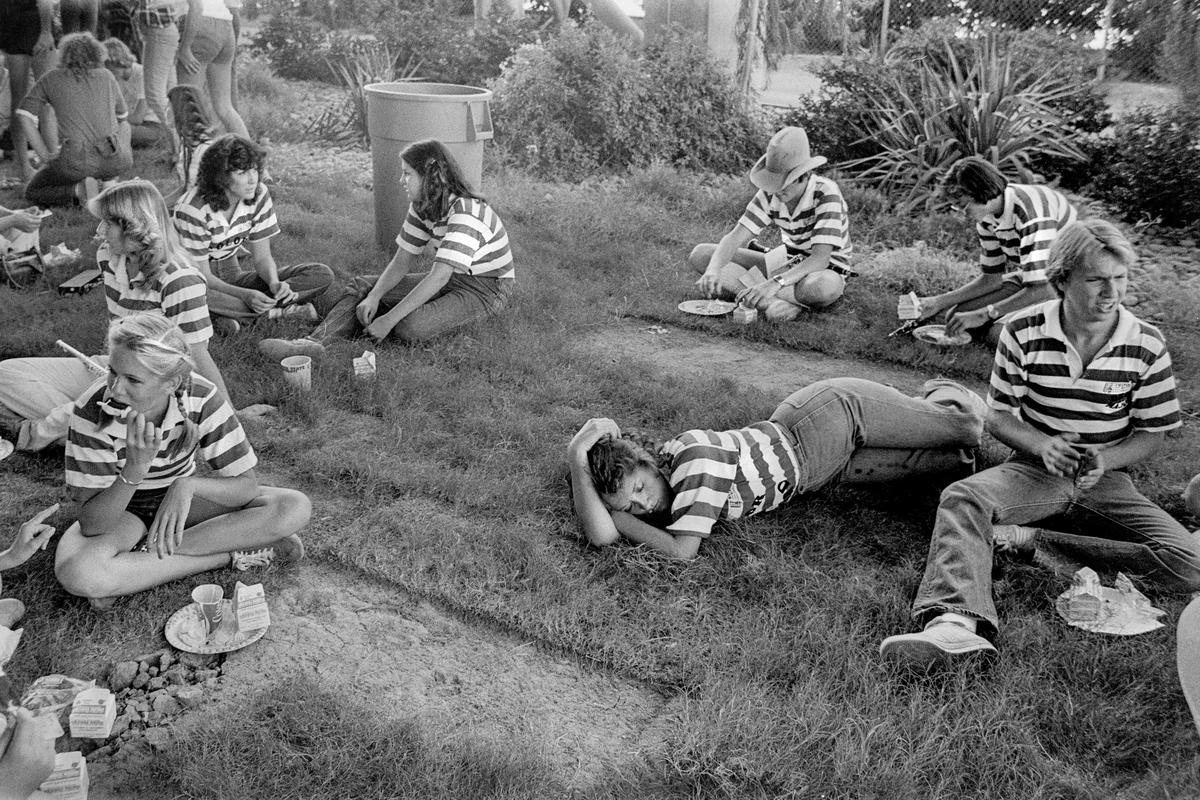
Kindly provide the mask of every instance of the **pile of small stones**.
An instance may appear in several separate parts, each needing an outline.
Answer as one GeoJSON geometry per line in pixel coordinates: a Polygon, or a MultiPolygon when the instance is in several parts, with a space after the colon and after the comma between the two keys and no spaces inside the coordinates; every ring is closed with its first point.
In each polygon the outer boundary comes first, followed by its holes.
{"type": "Polygon", "coordinates": [[[218,656],[196,656],[166,648],[131,660],[114,664],[109,675],[109,687],[116,697],[117,715],[108,740],[78,740],[77,747],[88,758],[98,758],[113,755],[120,759],[167,745],[171,737],[169,726],[174,717],[201,704],[208,693],[215,689],[222,674],[222,659],[218,656]]]}

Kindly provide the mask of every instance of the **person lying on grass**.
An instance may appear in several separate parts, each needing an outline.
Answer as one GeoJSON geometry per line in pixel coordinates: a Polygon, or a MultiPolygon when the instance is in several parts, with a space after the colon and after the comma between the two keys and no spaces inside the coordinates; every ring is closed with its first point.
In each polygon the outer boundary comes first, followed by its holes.
{"type": "MultiPolygon", "coordinates": [[[[180,245],[158,189],[148,181],[137,179],[111,186],[88,203],[88,210],[100,220],[96,233],[100,241],[95,258],[102,274],[109,319],[146,311],[158,311],[183,331],[191,358],[198,372],[215,385],[223,398],[228,397],[223,378],[207,347],[213,334],[206,301],[206,283],[180,245]]],[[[17,450],[35,451],[64,442],[75,399],[96,380],[96,375],[75,357],[10,359],[0,362],[0,433],[15,440],[17,450]]]]}
{"type": "Polygon", "coordinates": [[[925,669],[964,656],[996,652],[989,636],[999,627],[992,589],[994,549],[1041,550],[1058,560],[1135,575],[1164,591],[1189,592],[1200,589],[1200,539],[1136,489],[1125,468],[1150,460],[1160,447],[1167,431],[1180,427],[1180,412],[1168,351],[1161,333],[1123,307],[1129,271],[1137,256],[1126,238],[1111,224],[1094,218],[1067,226],[1054,244],[1049,280],[1061,297],[1015,314],[1004,326],[995,356],[988,399],[988,431],[1014,451],[1010,460],[952,484],[941,494],[925,570],[911,613],[922,631],[888,637],[879,646],[882,657],[925,669]],[[1068,511],[1087,527],[1080,534],[1025,527],[1068,511]]]}
{"type": "Polygon", "coordinates": [[[827,161],[824,157],[811,156],[806,132],[800,127],[784,127],[772,137],[766,152],[749,172],[750,181],[759,189],[736,226],[716,244],[698,244],[688,257],[689,266],[702,274],[697,283],[706,295],[737,299],[740,303],[760,310],[769,321],[791,321],[798,317],[802,307],[825,308],[843,295],[847,277],[855,274],[849,265],[852,253],[846,204],[836,183],[812,172],[827,161]],[[780,229],[783,244],[766,254],[747,247],[756,236],[772,223],[780,229]]]}
{"type": "Polygon", "coordinates": [[[89,598],[94,607],[107,608],[117,596],[131,594],[173,580],[231,565],[239,569],[301,559],[304,548],[297,532],[308,522],[311,510],[309,499],[298,491],[259,485],[254,469],[257,460],[235,415],[211,382],[195,372],[185,336],[177,326],[157,314],[138,314],[113,321],[108,333],[109,375],[80,396],[71,419],[65,459],[65,481],[79,507],[79,521],[64,533],[56,553],[56,576],[69,593],[89,598]],[[203,460],[212,473],[203,477],[197,473],[197,460],[203,460]]]}
{"type": "Polygon", "coordinates": [[[768,419],[731,431],[689,430],[659,445],[624,434],[611,419],[590,419],[568,444],[568,456],[575,512],[590,543],[599,546],[612,544],[622,536],[671,557],[692,559],[717,522],[758,514],[838,482],[873,483],[970,468],[982,433],[984,405],[980,396],[956,383],[942,379],[927,381],[920,397],[909,397],[888,386],[850,377],[816,382],[788,396],[768,419]]]}
{"type": "Polygon", "coordinates": [[[318,313],[310,302],[324,293],[333,281],[333,271],[322,263],[305,263],[279,268],[272,253],[271,238],[280,233],[269,189],[260,181],[267,154],[256,143],[232,133],[215,140],[201,155],[196,186],[183,194],[173,208],[173,219],[182,244],[208,282],[208,304],[219,331],[234,332],[244,323],[264,317],[293,316],[316,322],[318,313]],[[238,255],[243,245],[249,250],[249,269],[242,266],[238,255]]]}
{"type": "Polygon", "coordinates": [[[979,262],[981,274],[963,286],[942,294],[919,298],[922,320],[943,315],[949,336],[968,331],[994,345],[998,339],[1002,325],[996,323],[1003,316],[1055,298],[1046,274],[1051,246],[1062,230],[1077,219],[1077,210],[1063,194],[1044,186],[1010,183],[995,166],[979,157],[967,157],[953,164],[943,181],[941,192],[956,211],[961,211],[976,224],[981,250],[979,262]]]}
{"type": "Polygon", "coordinates": [[[411,202],[397,242],[398,249],[382,274],[358,276],[318,327],[305,338],[293,340],[267,339],[260,343],[260,352],[275,360],[291,355],[324,356],[324,343],[336,337],[350,337],[361,329],[374,340],[395,339],[404,342],[423,341],[500,312],[507,304],[515,283],[513,259],[506,230],[493,208],[469,186],[457,162],[443,144],[432,139],[412,143],[401,152],[403,182],[411,202]],[[429,271],[415,272],[427,248],[436,248],[429,271]]]}

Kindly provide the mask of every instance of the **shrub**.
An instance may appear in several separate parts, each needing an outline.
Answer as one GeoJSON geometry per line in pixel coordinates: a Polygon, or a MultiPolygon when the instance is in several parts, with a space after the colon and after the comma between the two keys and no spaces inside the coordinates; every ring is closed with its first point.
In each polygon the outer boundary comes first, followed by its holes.
{"type": "Polygon", "coordinates": [[[425,0],[412,8],[399,8],[379,22],[378,35],[401,59],[419,63],[421,78],[432,81],[480,86],[500,74],[500,66],[515,53],[520,46],[536,41],[538,36],[537,22],[531,18],[515,18],[502,3],[495,3],[486,20],[477,25],[471,17],[459,17],[457,0],[425,0]]]}
{"type": "Polygon", "coordinates": [[[1097,138],[1091,161],[1093,176],[1090,192],[1116,207],[1125,219],[1132,221],[1156,220],[1167,226],[1185,227],[1200,225],[1200,111],[1192,107],[1179,106],[1166,110],[1141,110],[1121,119],[1116,125],[1111,136],[1097,138]]]}
{"type": "Polygon", "coordinates": [[[661,161],[678,166],[728,172],[743,170],[758,156],[767,135],[763,120],[748,113],[730,79],[696,41],[675,35],[638,57],[623,40],[599,25],[567,29],[544,45],[522,47],[492,85],[496,93],[497,135],[513,160],[547,176],[575,180],[599,169],[621,169],[661,161]]]}
{"type": "Polygon", "coordinates": [[[278,76],[293,80],[312,80],[336,84],[336,79],[327,62],[338,59],[360,46],[353,37],[330,31],[317,21],[291,12],[285,12],[274,15],[251,40],[251,51],[265,56],[278,76]]]}

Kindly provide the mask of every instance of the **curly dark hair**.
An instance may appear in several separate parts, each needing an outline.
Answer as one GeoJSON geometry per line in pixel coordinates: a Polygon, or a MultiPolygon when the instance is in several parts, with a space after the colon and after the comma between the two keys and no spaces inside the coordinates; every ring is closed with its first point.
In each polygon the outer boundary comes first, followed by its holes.
{"type": "Polygon", "coordinates": [[[206,150],[200,160],[197,179],[197,192],[204,201],[215,210],[226,210],[230,204],[226,192],[232,172],[257,168],[261,172],[266,162],[266,151],[250,140],[235,134],[227,134],[214,141],[206,150]]]}
{"type": "Polygon", "coordinates": [[[616,439],[609,435],[602,436],[587,454],[590,475],[597,492],[601,494],[612,494],[617,491],[623,478],[634,471],[641,464],[659,471],[666,479],[670,456],[662,452],[660,443],[635,434],[626,432],[616,439]]]}
{"type": "Polygon", "coordinates": [[[456,196],[484,200],[483,196],[473,191],[454,157],[440,141],[429,139],[411,143],[400,154],[401,159],[418,174],[421,180],[421,196],[410,199],[416,213],[423,218],[438,221],[443,220],[448,215],[451,203],[456,196]]]}

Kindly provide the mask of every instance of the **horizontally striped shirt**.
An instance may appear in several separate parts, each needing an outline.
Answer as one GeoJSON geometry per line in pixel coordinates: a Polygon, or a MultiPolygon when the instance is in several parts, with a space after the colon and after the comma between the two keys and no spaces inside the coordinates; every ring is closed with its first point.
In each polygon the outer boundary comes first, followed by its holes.
{"type": "Polygon", "coordinates": [[[981,247],[980,266],[983,272],[991,274],[1000,273],[1010,274],[1024,286],[1046,284],[1050,247],[1063,227],[1078,219],[1076,210],[1064,195],[1044,186],[1009,184],[1003,193],[1003,208],[998,216],[990,215],[976,224],[981,247]]]}
{"type": "Polygon", "coordinates": [[[433,261],[448,264],[454,272],[481,277],[511,279],[515,277],[512,255],[506,230],[498,216],[486,202],[472,198],[459,197],[452,202],[446,219],[441,221],[429,220],[419,216],[411,204],[396,242],[400,248],[414,255],[420,255],[428,245],[437,249],[433,261]]]}
{"type": "Polygon", "coordinates": [[[1117,443],[1136,431],[1163,432],[1180,426],[1180,415],[1169,353],[1161,333],[1121,306],[1115,333],[1088,365],[1083,364],[1077,351],[1070,345],[1061,323],[1062,300],[1053,300],[1018,312],[1004,328],[997,348],[988,397],[989,408],[1013,414],[1049,436],[1070,432],[1079,433],[1079,444],[1096,445],[1117,443]]]}
{"type": "Polygon", "coordinates": [[[152,279],[141,278],[130,280],[126,267],[126,255],[121,255],[113,264],[106,242],[97,249],[96,260],[102,272],[108,310],[113,319],[141,312],[158,312],[173,322],[183,331],[189,346],[206,343],[213,335],[206,298],[207,284],[199,272],[191,267],[181,267],[171,263],[165,264],[158,276],[152,279]]]}
{"type": "Polygon", "coordinates": [[[816,245],[825,244],[832,246],[829,268],[844,274],[853,274],[850,265],[853,249],[849,238],[848,217],[845,201],[835,181],[813,174],[794,211],[775,195],[759,190],[747,207],[738,224],[756,236],[772,223],[778,227],[789,258],[809,256],[816,245]]]}
{"type": "Polygon", "coordinates": [[[183,247],[194,256],[218,262],[235,255],[244,241],[258,241],[272,237],[280,232],[269,191],[260,183],[252,200],[248,202],[238,200],[236,205],[224,211],[217,211],[204,201],[196,188],[189,190],[175,205],[172,216],[183,247]]]}
{"type": "Polygon", "coordinates": [[[740,429],[728,431],[690,430],[666,442],[661,450],[671,456],[668,482],[674,493],[671,510],[671,520],[666,529],[671,533],[707,537],[718,519],[735,519],[771,510],[793,497],[798,483],[799,470],[794,443],[787,432],[774,422],[762,421],[740,429]]]}
{"type": "MultiPolygon", "coordinates": [[[[164,432],[163,442],[140,489],[159,489],[168,487],[179,478],[188,476],[196,472],[196,457],[201,458],[219,477],[238,477],[258,464],[256,457],[237,418],[211,382],[194,372],[185,385],[182,397],[184,413],[199,427],[197,445],[187,452],[173,456],[166,455],[173,443],[185,434],[183,418],[174,396],[170,401],[161,428],[164,432]]],[[[113,414],[105,380],[101,379],[88,388],[76,403],[70,422],[65,455],[65,476],[68,487],[83,489],[103,489],[113,484],[126,462],[126,421],[113,414]]]]}

